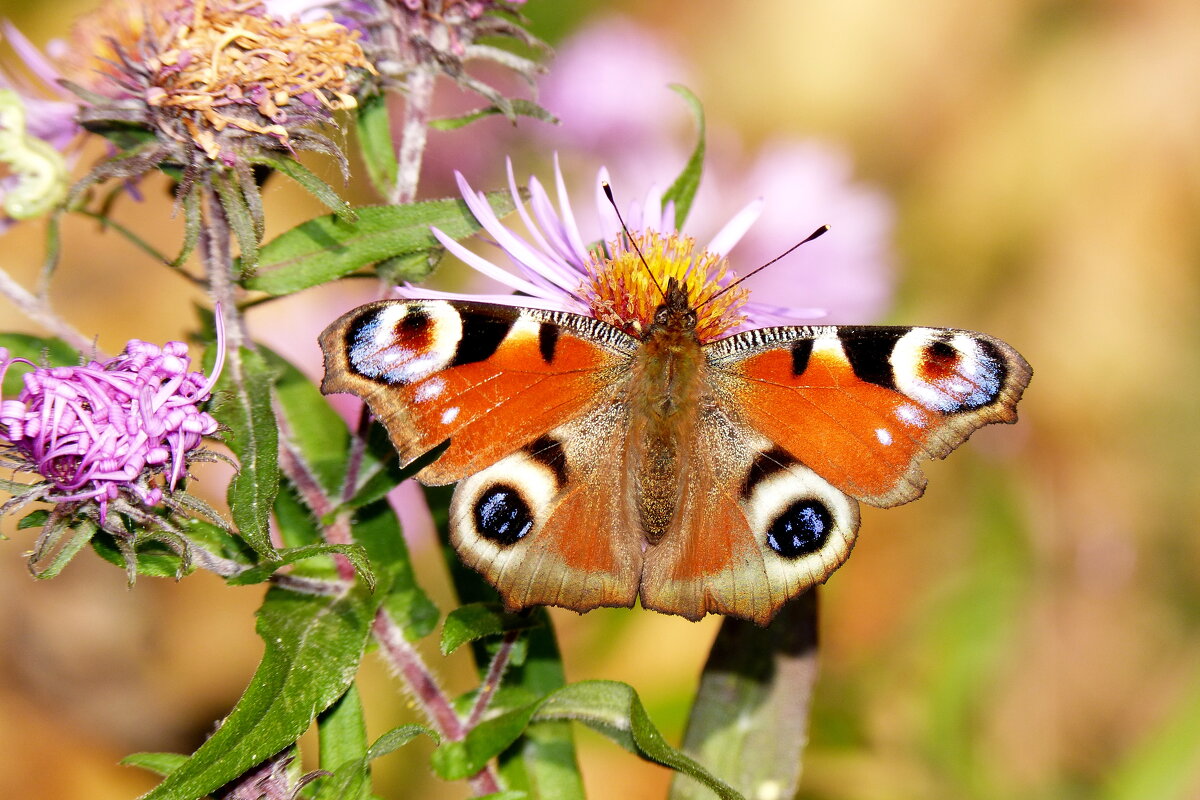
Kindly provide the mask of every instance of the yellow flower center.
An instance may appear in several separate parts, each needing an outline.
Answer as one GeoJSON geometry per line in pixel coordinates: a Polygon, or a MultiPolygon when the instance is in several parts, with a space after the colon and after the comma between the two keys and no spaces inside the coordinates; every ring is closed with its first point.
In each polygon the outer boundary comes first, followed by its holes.
{"type": "Polygon", "coordinates": [[[696,251],[694,239],[679,234],[663,235],[652,230],[633,236],[638,249],[633,248],[625,236],[606,244],[607,254],[594,252],[587,266],[592,278],[583,290],[595,317],[637,336],[642,336],[652,323],[656,311],[663,302],[663,292],[672,277],[686,293],[689,305],[697,314],[696,334],[702,342],[709,341],[740,325],[746,318],[740,310],[748,298],[749,292],[741,286],[722,292],[727,285],[728,263],[725,258],[704,250],[696,251]]]}

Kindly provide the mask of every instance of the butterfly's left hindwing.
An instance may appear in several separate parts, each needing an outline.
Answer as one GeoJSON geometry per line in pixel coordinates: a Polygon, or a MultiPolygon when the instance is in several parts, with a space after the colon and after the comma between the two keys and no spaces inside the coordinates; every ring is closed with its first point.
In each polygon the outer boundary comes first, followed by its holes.
{"type": "Polygon", "coordinates": [[[427,484],[448,484],[481,470],[561,424],[582,414],[618,377],[637,341],[600,321],[577,315],[489,304],[430,300],[393,300],[373,303],[348,312],[320,335],[326,369],[322,392],[349,392],[361,397],[386,427],[404,465],[449,439],[447,451],[417,476],[427,484]]]}
{"type": "Polygon", "coordinates": [[[704,348],[722,398],[748,424],[843,492],[872,505],[892,506],[920,497],[926,483],[918,461],[931,457],[942,458],[983,424],[1016,421],[1015,407],[1032,373],[1023,358],[1007,344],[986,335],[961,330],[911,327],[822,326],[756,329],[717,341],[704,348]]]}

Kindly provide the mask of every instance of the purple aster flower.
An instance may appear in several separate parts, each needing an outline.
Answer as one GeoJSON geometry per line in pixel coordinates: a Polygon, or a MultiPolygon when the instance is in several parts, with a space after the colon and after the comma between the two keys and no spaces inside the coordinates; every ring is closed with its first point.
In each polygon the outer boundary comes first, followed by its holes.
{"type": "MultiPolygon", "coordinates": [[[[132,339],[118,357],[74,367],[37,367],[23,377],[24,387],[15,400],[0,400],[0,464],[37,473],[45,479],[32,496],[19,497],[58,503],[97,502],[102,524],[110,502],[125,493],[147,506],[157,506],[163,498],[162,484],[174,491],[201,439],[217,431],[217,421],[197,407],[210,396],[224,359],[224,336],[219,334],[216,366],[211,377],[188,369],[190,361],[185,343],[169,342],[162,347],[132,339]]],[[[32,363],[11,356],[0,347],[0,382],[12,363],[32,363]]]]}
{"type": "Polygon", "coordinates": [[[661,298],[658,288],[673,278],[687,290],[691,306],[700,312],[696,330],[703,342],[742,329],[821,316],[821,310],[755,302],[741,286],[730,288],[736,279],[725,257],[761,213],[761,201],[751,202],[726,223],[704,247],[697,247],[695,240],[676,229],[673,203],[663,201],[661,192],[652,190],[641,204],[633,205],[623,214],[633,241],[624,235],[617,214],[604,195],[602,186],[608,181],[607,171],[601,168],[596,187],[599,242],[593,247],[581,232],[568,198],[562,174],[556,161],[555,179],[558,208],[536,177],[529,178],[530,210],[523,207],[510,162],[508,171],[510,192],[517,201],[518,213],[531,238],[526,239],[499,221],[483,195],[472,189],[461,175],[457,177],[465,201],[484,229],[509,258],[515,270],[509,271],[462,246],[435,228],[434,235],[451,252],[474,269],[521,294],[517,295],[477,295],[449,294],[406,286],[398,290],[404,296],[478,300],[572,312],[593,316],[638,336],[650,325],[661,298]]]}

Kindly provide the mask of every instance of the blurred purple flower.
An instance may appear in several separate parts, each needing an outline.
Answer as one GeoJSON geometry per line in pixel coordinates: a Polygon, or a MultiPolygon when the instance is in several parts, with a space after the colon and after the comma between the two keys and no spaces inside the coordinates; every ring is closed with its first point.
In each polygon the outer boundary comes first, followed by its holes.
{"type": "MultiPolygon", "coordinates": [[[[736,134],[709,118],[705,172],[690,222],[701,228],[719,224],[731,213],[729,198],[762,198],[763,215],[738,246],[736,267],[744,275],[773,258],[825,223],[832,231],[746,281],[759,298],[770,297],[782,306],[813,306],[824,310],[822,322],[865,322],[878,318],[887,308],[894,288],[893,206],[883,191],[855,179],[852,156],[837,144],[811,139],[778,139],[747,155],[736,134]]],[[[569,154],[575,161],[601,161],[623,178],[613,187],[618,193],[647,191],[650,176],[662,176],[663,165],[684,165],[693,139],[686,104],[666,87],[669,82],[689,83],[689,66],[656,31],[617,16],[589,24],[560,44],[550,73],[541,83],[541,102],[563,122],[558,128],[539,126],[534,129],[543,144],[569,154]]],[[[794,321],[782,307],[770,320],[780,325],[794,321]]]]}
{"type": "Polygon", "coordinates": [[[648,166],[657,171],[664,155],[679,155],[680,134],[692,122],[685,104],[668,87],[671,83],[690,84],[690,70],[657,34],[619,15],[591,23],[563,42],[556,52],[549,74],[539,82],[539,101],[562,121],[559,126],[538,126],[537,131],[551,146],[586,150],[595,154],[619,174],[637,174],[648,166]]]}
{"type": "Polygon", "coordinates": [[[74,97],[59,85],[58,81],[62,76],[58,65],[28,40],[15,26],[6,20],[0,23],[0,32],[29,74],[25,75],[0,62],[0,88],[10,89],[17,93],[27,111],[27,129],[29,134],[48,143],[62,153],[83,130],[75,120],[78,104],[74,97]]]}
{"type": "Polygon", "coordinates": [[[662,295],[649,278],[650,273],[661,287],[672,277],[686,288],[692,306],[702,310],[697,329],[702,341],[730,332],[820,314],[818,309],[784,307],[751,301],[742,287],[723,292],[736,278],[729,270],[725,254],[740,240],[762,209],[758,200],[741,209],[702,249],[676,228],[673,203],[664,203],[660,192],[651,192],[642,204],[630,206],[624,216],[639,249],[631,248],[616,214],[602,192],[609,174],[602,168],[595,187],[601,241],[598,247],[588,247],[595,237],[584,239],[568,198],[562,174],[556,162],[555,180],[558,209],[538,179],[531,177],[528,184],[532,214],[523,205],[510,163],[509,184],[520,218],[533,240],[527,240],[499,221],[482,193],[475,192],[459,174],[459,184],[465,201],[482,226],[507,255],[515,269],[513,273],[476,254],[435,228],[433,233],[446,248],[478,272],[522,294],[516,295],[453,294],[405,286],[398,290],[403,296],[454,298],[566,311],[597,317],[638,336],[649,326],[662,295]],[[720,293],[718,302],[706,302],[720,293]]]}
{"type": "MultiPolygon", "coordinates": [[[[75,367],[37,367],[23,377],[24,387],[15,400],[0,400],[0,444],[4,445],[1,461],[19,470],[39,473],[47,482],[40,499],[56,503],[98,501],[102,522],[109,502],[126,492],[150,507],[160,503],[163,491],[149,479],[158,474],[172,491],[186,472],[190,453],[218,428],[216,421],[196,406],[209,398],[224,359],[224,336],[219,334],[217,362],[211,377],[190,371],[186,344],[172,341],[162,347],[131,339],[120,356],[75,367]]],[[[13,363],[32,363],[0,349],[0,382],[13,363]]]]}
{"type": "Polygon", "coordinates": [[[9,166],[9,173],[0,180],[0,233],[18,220],[39,216],[56,206],[66,197],[68,161],[63,155],[82,131],[75,119],[77,106],[57,84],[59,75],[55,65],[7,21],[2,21],[0,31],[25,69],[17,69],[0,61],[0,162],[9,166]]]}
{"type": "Polygon", "coordinates": [[[710,198],[756,192],[765,201],[760,219],[738,247],[739,270],[745,273],[771,259],[817,227],[828,223],[830,232],[798,249],[787,258],[748,279],[747,284],[758,296],[785,298],[785,302],[799,300],[826,310],[824,323],[871,322],[886,312],[894,289],[895,260],[892,237],[895,209],[882,190],[854,179],[852,156],[844,149],[831,143],[811,140],[778,140],[762,147],[752,167],[733,176],[715,176],[718,191],[700,192],[710,198]]]}

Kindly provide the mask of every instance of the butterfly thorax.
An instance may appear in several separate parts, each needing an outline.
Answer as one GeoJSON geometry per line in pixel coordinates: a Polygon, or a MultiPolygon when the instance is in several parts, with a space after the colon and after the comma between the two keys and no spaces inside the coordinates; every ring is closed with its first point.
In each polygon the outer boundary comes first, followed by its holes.
{"type": "Polygon", "coordinates": [[[654,322],[647,330],[635,361],[629,386],[631,410],[627,457],[634,468],[634,499],[643,531],[651,544],[660,540],[670,527],[687,471],[686,454],[695,432],[704,384],[704,362],[696,327],[696,315],[683,291],[671,280],[668,285],[665,301],[656,312],[654,322]]]}

